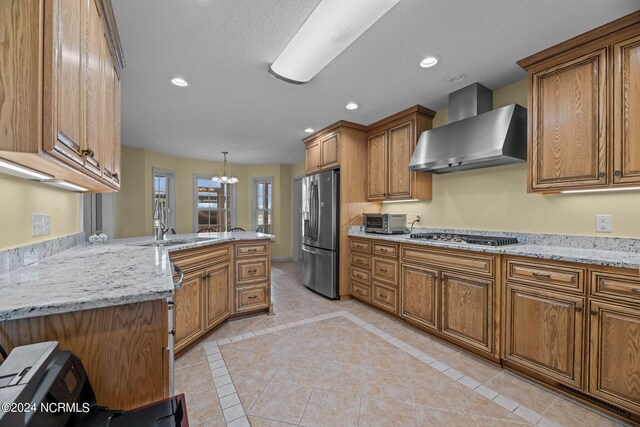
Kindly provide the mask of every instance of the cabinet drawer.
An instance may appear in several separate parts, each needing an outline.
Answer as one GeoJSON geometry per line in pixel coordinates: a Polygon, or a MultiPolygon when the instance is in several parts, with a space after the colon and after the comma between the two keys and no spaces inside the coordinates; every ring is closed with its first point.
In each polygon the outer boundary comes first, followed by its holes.
{"type": "Polygon", "coordinates": [[[203,268],[203,266],[224,261],[229,260],[231,256],[231,252],[230,245],[227,244],[223,245],[214,245],[189,249],[173,252],[170,253],[170,259],[186,273],[203,268]]]}
{"type": "Polygon", "coordinates": [[[495,269],[495,257],[490,255],[478,254],[465,251],[457,251],[438,249],[409,246],[403,246],[402,251],[402,261],[406,261],[422,263],[444,267],[450,270],[459,270],[467,272],[471,272],[487,276],[493,276],[495,269]]]}
{"type": "Polygon", "coordinates": [[[357,298],[369,301],[371,300],[371,286],[369,285],[353,281],[351,283],[351,294],[357,298]]]}
{"type": "Polygon", "coordinates": [[[240,260],[236,262],[236,284],[238,285],[268,280],[269,276],[268,259],[263,257],[262,259],[240,260]]]}
{"type": "Polygon", "coordinates": [[[605,272],[601,271],[591,271],[591,285],[590,287],[591,295],[601,297],[627,302],[636,302],[640,301],[640,276],[637,274],[629,274],[605,272]]]}
{"type": "Polygon", "coordinates": [[[244,257],[259,256],[263,256],[268,254],[268,247],[269,243],[265,242],[259,243],[252,242],[247,244],[236,244],[236,257],[244,257]]]}
{"type": "Polygon", "coordinates": [[[370,241],[358,240],[353,240],[353,238],[350,242],[350,249],[353,251],[358,251],[362,252],[371,253],[371,243],[370,241]]]}
{"type": "Polygon", "coordinates": [[[381,280],[390,282],[394,286],[398,286],[398,262],[395,260],[384,259],[378,258],[373,258],[373,264],[372,279],[376,280],[381,280]]]}
{"type": "Polygon", "coordinates": [[[265,308],[269,307],[268,292],[268,284],[263,284],[241,287],[235,289],[235,313],[248,311],[265,308]]]}
{"type": "Polygon", "coordinates": [[[390,257],[397,258],[398,254],[398,245],[393,244],[373,243],[373,253],[374,255],[390,257]]]}
{"type": "Polygon", "coordinates": [[[398,312],[398,292],[397,288],[392,287],[378,283],[374,282],[372,286],[372,295],[371,302],[376,305],[393,312],[397,314],[398,312]]]}
{"type": "Polygon", "coordinates": [[[371,264],[371,258],[370,256],[357,253],[352,253],[351,256],[351,265],[356,266],[358,266],[362,268],[370,268],[371,264]]]}
{"type": "Polygon", "coordinates": [[[356,268],[352,266],[353,267],[350,267],[351,272],[350,276],[351,280],[355,280],[360,282],[369,283],[370,283],[371,275],[370,271],[358,268],[356,268]]]}
{"type": "Polygon", "coordinates": [[[580,292],[584,292],[584,269],[563,266],[555,264],[523,261],[517,260],[507,259],[507,279],[527,282],[532,284],[541,285],[546,288],[580,292]]]}

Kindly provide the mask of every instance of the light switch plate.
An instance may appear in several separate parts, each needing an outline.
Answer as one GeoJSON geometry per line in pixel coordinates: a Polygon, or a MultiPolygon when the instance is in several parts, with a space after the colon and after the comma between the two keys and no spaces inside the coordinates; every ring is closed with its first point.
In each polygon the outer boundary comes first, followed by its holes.
{"type": "Polygon", "coordinates": [[[612,232],[612,219],[611,215],[596,215],[596,232],[604,233],[608,233],[612,232]]]}

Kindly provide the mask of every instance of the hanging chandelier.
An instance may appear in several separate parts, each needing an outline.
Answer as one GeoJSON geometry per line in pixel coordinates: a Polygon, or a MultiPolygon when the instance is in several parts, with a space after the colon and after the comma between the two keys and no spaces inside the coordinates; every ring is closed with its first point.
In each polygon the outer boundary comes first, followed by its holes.
{"type": "Polygon", "coordinates": [[[224,155],[224,164],[223,175],[215,174],[211,179],[211,181],[223,184],[234,184],[239,182],[238,178],[232,175],[227,175],[226,164],[227,166],[227,158],[228,152],[223,150],[222,154],[224,155]]]}

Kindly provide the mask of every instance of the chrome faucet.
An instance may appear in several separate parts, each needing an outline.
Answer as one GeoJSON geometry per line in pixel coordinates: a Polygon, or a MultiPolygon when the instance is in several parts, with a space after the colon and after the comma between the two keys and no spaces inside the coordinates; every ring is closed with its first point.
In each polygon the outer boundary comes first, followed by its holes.
{"type": "Polygon", "coordinates": [[[163,218],[166,218],[166,213],[164,216],[164,209],[161,208],[161,203],[159,199],[156,199],[154,203],[154,212],[153,217],[154,227],[155,241],[164,240],[165,236],[169,229],[163,221],[163,218]]]}

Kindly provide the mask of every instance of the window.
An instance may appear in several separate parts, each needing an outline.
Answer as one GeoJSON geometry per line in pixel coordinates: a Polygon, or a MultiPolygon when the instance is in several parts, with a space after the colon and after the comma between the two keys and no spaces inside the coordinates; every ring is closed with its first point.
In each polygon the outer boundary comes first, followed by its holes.
{"type": "Polygon", "coordinates": [[[235,193],[236,189],[234,184],[222,184],[211,181],[211,175],[196,175],[194,178],[194,193],[195,205],[194,232],[201,232],[207,231],[212,232],[224,232],[234,227],[235,223],[235,193]]]}
{"type": "Polygon", "coordinates": [[[162,224],[166,227],[175,228],[176,223],[175,216],[175,202],[174,198],[175,190],[175,172],[173,171],[156,168],[152,168],[153,186],[152,215],[155,216],[156,207],[158,207],[158,215],[162,224]]]}
{"type": "Polygon", "coordinates": [[[253,199],[254,213],[253,226],[256,231],[262,227],[261,231],[265,233],[272,234],[273,232],[273,209],[272,205],[273,201],[273,177],[265,177],[263,178],[254,178],[253,199]]]}

